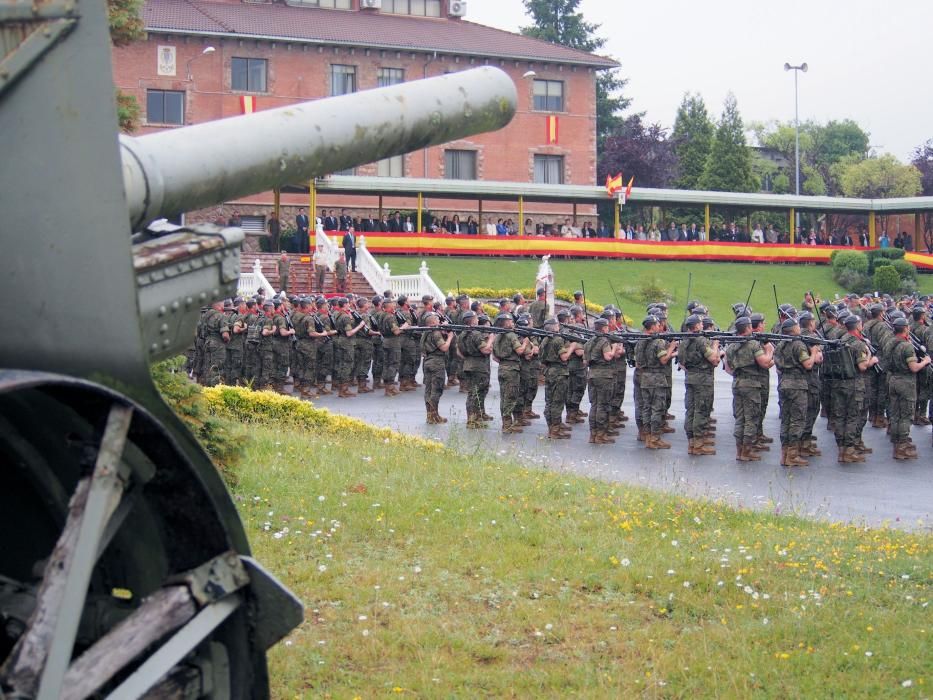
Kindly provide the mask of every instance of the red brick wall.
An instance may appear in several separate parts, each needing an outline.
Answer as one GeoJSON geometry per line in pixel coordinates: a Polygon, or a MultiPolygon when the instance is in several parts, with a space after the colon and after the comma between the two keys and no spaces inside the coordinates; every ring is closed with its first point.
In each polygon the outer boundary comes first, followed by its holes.
{"type": "MultiPolygon", "coordinates": [[[[141,135],[167,127],[146,123],[146,89],[185,90],[185,123],[192,124],[240,114],[239,94],[231,91],[231,58],[240,56],[268,59],[267,93],[256,95],[257,109],[267,109],[328,96],[331,64],[357,65],[357,89],[376,88],[379,67],[404,68],[406,81],[462,70],[483,62],[421,53],[309,46],[291,43],[212,37],[187,37],[153,34],[147,40],[114,50],[114,77],[117,88],[136,96],[143,110],[141,135]],[[176,75],[172,77],[157,76],[157,46],[176,46],[176,75]],[[215,46],[216,52],[202,56],[205,46],[215,46]],[[191,80],[186,80],[186,64],[190,59],[191,80]]],[[[476,150],[478,177],[485,180],[533,181],[533,159],[534,153],[564,155],[564,180],[569,184],[593,184],[596,172],[595,137],[595,73],[587,68],[492,60],[514,79],[519,91],[518,112],[510,125],[502,130],[451,143],[450,147],[476,150]],[[563,81],[565,111],[559,114],[559,145],[545,146],[545,113],[532,111],[532,81],[521,77],[527,70],[535,70],[538,78],[563,81]]],[[[405,176],[439,178],[444,177],[444,147],[428,148],[426,170],[424,150],[405,156],[405,176]]],[[[439,200],[431,205],[451,210],[476,211],[475,203],[465,205],[439,200]]],[[[528,211],[569,212],[567,205],[529,205],[528,211]]],[[[487,211],[517,211],[517,205],[489,203],[487,211]]],[[[375,164],[359,167],[356,174],[376,175],[375,164]]],[[[400,200],[391,207],[412,207],[412,200],[400,200]]],[[[246,201],[271,202],[270,194],[246,201]]],[[[320,204],[330,206],[329,197],[323,197],[320,204]]],[[[376,205],[359,200],[362,207],[376,205]]],[[[341,206],[339,198],[333,200],[335,206],[341,206]]]]}

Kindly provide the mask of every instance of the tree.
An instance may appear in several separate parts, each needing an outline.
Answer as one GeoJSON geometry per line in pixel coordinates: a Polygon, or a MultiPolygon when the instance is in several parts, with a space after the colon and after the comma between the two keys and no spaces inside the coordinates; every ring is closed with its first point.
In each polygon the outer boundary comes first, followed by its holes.
{"type": "Polygon", "coordinates": [[[673,149],[678,161],[679,174],[673,185],[679,189],[697,189],[711,148],[715,128],[708,114],[704,100],[699,94],[693,95],[686,92],[677,112],[672,134],[673,149]]]}
{"type": "Polygon", "coordinates": [[[902,164],[892,155],[886,154],[879,157],[874,157],[861,160],[856,156],[848,156],[835,166],[834,173],[840,184],[845,197],[875,198],[908,197],[919,195],[921,189],[921,173],[915,166],[902,164]]]}
{"type": "Polygon", "coordinates": [[[759,183],[752,170],[750,150],[746,143],[743,123],[737,107],[735,96],[730,92],[726,98],[722,115],[699,183],[700,189],[737,192],[753,192],[759,190],[759,183]]]}
{"type": "MultiPolygon", "coordinates": [[[[521,34],[589,53],[595,52],[605,45],[606,39],[595,35],[601,25],[585,21],[578,9],[581,0],[523,0],[526,12],[534,23],[530,26],[521,28],[521,34]]],[[[597,151],[600,151],[607,137],[621,127],[623,120],[621,114],[632,102],[621,93],[628,80],[619,77],[617,70],[606,70],[597,74],[596,83],[597,151]]]]}
{"type": "MultiPolygon", "coordinates": [[[[108,0],[108,11],[111,42],[113,46],[124,46],[142,38],[144,34],[144,24],[141,17],[142,0],[108,0]]],[[[129,95],[117,89],[116,94],[116,100],[118,120],[120,130],[125,133],[131,133],[138,128],[141,109],[135,96],[129,95]]]]}
{"type": "Polygon", "coordinates": [[[626,183],[633,174],[639,187],[669,188],[675,177],[677,163],[671,140],[667,138],[667,131],[658,124],[646,125],[640,115],[634,115],[624,120],[622,128],[614,135],[609,137],[599,158],[597,172],[599,181],[603,182],[607,176],[622,172],[626,183]]]}

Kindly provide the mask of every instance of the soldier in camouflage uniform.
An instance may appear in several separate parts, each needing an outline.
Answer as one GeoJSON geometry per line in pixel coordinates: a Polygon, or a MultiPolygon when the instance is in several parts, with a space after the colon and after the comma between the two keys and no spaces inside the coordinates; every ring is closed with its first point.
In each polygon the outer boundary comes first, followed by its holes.
{"type": "Polygon", "coordinates": [[[348,310],[348,298],[339,296],[336,301],[337,310],[334,319],[334,323],[337,333],[334,339],[334,362],[333,385],[338,388],[337,398],[351,398],[357,395],[349,391],[354,365],[354,339],[356,335],[365,325],[365,321],[355,322],[348,310]]]}
{"type": "MultiPolygon", "coordinates": [[[[885,416],[887,399],[887,375],[886,371],[867,373],[866,405],[870,426],[876,428],[886,428],[885,416]]],[[[887,335],[891,333],[882,319],[883,309],[882,304],[873,304],[869,309],[869,319],[863,323],[863,334],[877,351],[879,358],[879,366],[884,370],[883,363],[882,348],[887,335]]]]}
{"type": "Polygon", "coordinates": [[[314,399],[319,398],[316,389],[316,361],[317,351],[315,342],[317,338],[324,337],[324,333],[317,331],[314,323],[312,299],[306,297],[299,300],[298,309],[292,315],[292,322],[296,337],[295,350],[295,361],[292,367],[294,382],[294,388],[302,397],[314,399]]]}
{"type": "MultiPolygon", "coordinates": [[[[816,420],[820,412],[821,379],[820,372],[815,368],[805,374],[807,381],[807,409],[804,427],[804,431],[799,448],[799,455],[804,458],[821,455],[821,451],[817,446],[813,431],[816,420]]],[[[801,330],[801,335],[811,337],[821,337],[816,329],[814,316],[808,311],[803,311],[800,315],[798,320],[801,330]]]]}
{"type": "Polygon", "coordinates": [[[611,444],[615,442],[614,438],[619,432],[609,427],[609,408],[615,381],[612,363],[619,356],[619,350],[607,336],[609,320],[603,317],[595,319],[594,326],[595,334],[584,345],[583,354],[589,369],[588,389],[590,404],[590,413],[589,418],[590,432],[589,443],[594,444],[611,444]]]}
{"type": "Polygon", "coordinates": [[[861,432],[865,422],[864,407],[865,382],[863,375],[878,362],[878,358],[872,356],[861,334],[861,317],[849,313],[843,320],[846,333],[841,340],[852,354],[857,370],[856,376],[835,381],[832,413],[834,429],[838,450],[838,463],[865,462],[864,455],[871,450],[864,447],[861,438],[861,432]]]}
{"type": "Polygon", "coordinates": [[[714,447],[715,437],[708,423],[713,404],[714,390],[714,371],[719,362],[720,353],[718,340],[711,341],[707,337],[699,334],[703,321],[701,317],[692,313],[683,324],[686,331],[694,335],[683,340],[678,351],[678,355],[685,372],[685,430],[688,440],[688,455],[704,456],[717,454],[714,447]]]}
{"type": "Polygon", "coordinates": [[[273,335],[276,331],[275,318],[275,305],[271,298],[263,302],[263,312],[261,318],[261,341],[258,349],[259,355],[258,375],[255,384],[256,390],[263,390],[269,387],[273,380],[275,365],[275,358],[273,348],[273,335]]]}
{"type": "MultiPolygon", "coordinates": [[[[520,367],[520,405],[524,419],[537,419],[542,417],[533,410],[533,402],[537,394],[538,386],[538,375],[540,370],[539,349],[538,339],[530,336],[527,351],[521,356],[520,367]]],[[[530,316],[526,313],[521,313],[516,320],[516,326],[520,328],[530,328],[530,316]]]]}
{"type": "Polygon", "coordinates": [[[243,362],[243,376],[244,382],[251,386],[257,387],[261,368],[261,359],[260,348],[262,341],[261,331],[263,318],[261,305],[253,300],[247,300],[246,305],[246,312],[244,318],[246,329],[243,362]]]}
{"type": "Polygon", "coordinates": [[[399,394],[395,383],[399,372],[402,338],[404,329],[408,327],[408,323],[399,324],[396,314],[396,300],[387,297],[383,303],[382,318],[379,330],[383,337],[384,367],[382,378],[385,396],[390,397],[399,394]]]}
{"type": "MultiPolygon", "coordinates": [[[[333,391],[327,388],[328,377],[333,377],[335,353],[333,338],[336,334],[336,329],[333,318],[330,312],[330,306],[325,296],[317,296],[316,301],[318,322],[325,335],[317,345],[316,365],[317,369],[317,390],[320,395],[330,395],[333,391]]],[[[330,386],[334,387],[333,380],[330,386]]]]}
{"type": "MultiPolygon", "coordinates": [[[[620,344],[621,354],[613,361],[614,385],[613,393],[610,402],[610,425],[614,428],[623,428],[629,419],[624,413],[621,408],[625,395],[628,365],[625,346],[620,344]]],[[[622,333],[627,332],[621,310],[607,305],[610,333],[622,333]]]]}
{"type": "Polygon", "coordinates": [[[368,386],[368,379],[373,362],[375,347],[375,339],[380,337],[377,331],[373,328],[372,311],[369,300],[361,297],[357,303],[357,311],[364,324],[362,329],[354,336],[355,340],[353,377],[357,378],[357,394],[372,393],[373,389],[368,386]]]}
{"type": "MultiPolygon", "coordinates": [[[[556,335],[542,339],[540,347],[540,355],[545,375],[545,410],[544,414],[548,427],[548,439],[566,439],[570,437],[571,426],[561,422],[569,384],[569,370],[566,363],[572,354],[582,354],[583,348],[578,344],[556,335]]],[[[555,333],[559,332],[559,323],[556,318],[546,319],[543,325],[544,329],[555,333]]]]}
{"type": "Polygon", "coordinates": [[[929,354],[919,361],[910,340],[908,340],[909,324],[905,318],[898,318],[893,321],[896,341],[891,348],[890,363],[890,375],[888,383],[890,396],[889,402],[890,410],[890,438],[894,446],[893,458],[898,460],[917,459],[917,453],[909,435],[916,398],[916,376],[930,364],[929,354]]]}
{"type": "Polygon", "coordinates": [[[382,309],[384,298],[380,295],[375,295],[372,299],[373,308],[370,314],[370,319],[369,323],[373,330],[372,340],[373,342],[373,363],[372,361],[373,390],[383,388],[384,355],[383,340],[380,329],[384,313],[382,309]]]}
{"type": "MultiPolygon", "coordinates": [[[[459,339],[459,346],[463,359],[461,379],[461,389],[465,386],[467,395],[466,401],[467,427],[473,429],[481,429],[486,427],[485,422],[493,418],[485,412],[484,403],[490,387],[490,357],[495,338],[494,334],[484,334],[479,329],[463,331],[459,339]]],[[[478,327],[480,318],[473,310],[467,310],[461,316],[461,324],[472,327],[478,327]]],[[[487,323],[489,318],[481,316],[487,323]]]]}
{"type": "MultiPolygon", "coordinates": [[[[764,368],[758,367],[761,385],[761,409],[758,421],[756,441],[756,451],[770,451],[768,445],[773,443],[773,438],[765,435],[763,429],[763,423],[766,414],[770,396],[770,370],[764,368]]],[[[750,315],[752,326],[752,334],[766,332],[765,319],[765,315],[759,312],[755,312],[750,315]]]]}
{"type": "MultiPolygon", "coordinates": [[[[588,414],[579,408],[586,389],[587,381],[587,373],[583,357],[575,354],[569,358],[568,366],[570,377],[566,409],[567,413],[567,422],[571,424],[583,423],[588,414]]],[[[564,325],[572,332],[576,329],[585,327],[585,317],[582,307],[573,305],[570,309],[571,323],[564,325]]],[[[559,320],[562,314],[557,314],[559,320]]]]}
{"type": "MultiPolygon", "coordinates": [[[[824,301],[820,308],[824,318],[820,329],[823,336],[830,340],[840,340],[845,333],[845,329],[836,319],[836,308],[824,301]]],[[[827,430],[835,432],[832,407],[835,395],[835,380],[823,375],[821,383],[821,415],[827,418],[827,430]]]]}
{"type": "Polygon", "coordinates": [[[243,382],[244,362],[244,352],[247,328],[245,319],[246,307],[242,299],[238,298],[231,303],[231,307],[227,317],[227,322],[230,329],[230,339],[226,347],[225,370],[225,383],[230,386],[237,386],[243,382]]]}
{"type": "MultiPolygon", "coordinates": [[[[916,375],[917,383],[917,401],[913,421],[914,425],[923,426],[930,425],[931,421],[928,417],[928,408],[933,390],[933,374],[929,371],[921,371],[916,375]]],[[[927,325],[926,312],[922,305],[916,305],[911,311],[912,320],[908,320],[910,330],[925,346],[930,347],[927,337],[929,326],[927,325]]]]}
{"type": "Polygon", "coordinates": [[[638,374],[639,410],[641,421],[641,438],[647,449],[670,449],[671,445],[662,439],[667,397],[667,385],[664,369],[677,354],[678,345],[676,341],[669,344],[657,336],[661,328],[659,318],[649,314],[642,322],[644,330],[651,337],[639,340],[635,347],[636,370],[638,374]]]}
{"type": "Polygon", "coordinates": [[[219,301],[214,303],[211,308],[204,316],[204,338],[203,385],[208,386],[215,386],[223,380],[226,355],[226,344],[230,338],[230,329],[227,318],[224,314],[224,303],[219,301]]]}
{"type": "MultiPolygon", "coordinates": [[[[420,362],[420,333],[409,332],[401,335],[401,354],[399,368],[399,390],[403,392],[415,390],[420,384],[415,380],[420,362]]],[[[398,298],[398,310],[408,326],[419,326],[417,318],[406,296],[401,294],[398,298]]]]}
{"type": "MultiPolygon", "coordinates": [[[[733,377],[733,415],[735,419],[734,434],[737,450],[736,460],[744,462],[761,460],[756,448],[757,443],[759,414],[761,409],[761,377],[759,368],[768,369],[773,365],[773,348],[768,342],[763,346],[754,338],[730,344],[726,350],[726,369],[733,377]]],[[[745,336],[751,335],[751,321],[749,317],[741,316],[734,321],[735,334],[745,336]]]]}
{"type": "MultiPolygon", "coordinates": [[[[527,350],[530,341],[527,337],[520,339],[513,331],[496,335],[493,344],[493,355],[499,364],[498,375],[500,390],[500,410],[503,434],[522,433],[522,428],[531,423],[522,417],[520,397],[520,358],[527,350]]],[[[509,313],[501,313],[496,316],[496,326],[511,331],[514,327],[513,316],[509,313]]]]}
{"type": "Polygon", "coordinates": [[[809,384],[807,380],[807,374],[813,371],[814,366],[822,362],[821,346],[815,345],[809,349],[799,338],[801,331],[797,321],[792,318],[785,318],[780,329],[783,334],[796,337],[792,340],[781,341],[775,349],[774,358],[779,374],[778,386],[780,413],[781,466],[807,466],[807,450],[802,451],[808,416],[809,384]]]}
{"type": "Polygon", "coordinates": [[[438,313],[430,312],[423,316],[421,322],[428,327],[436,329],[422,333],[420,344],[421,351],[424,357],[423,366],[424,399],[426,411],[426,422],[430,424],[439,424],[448,423],[447,419],[439,415],[439,403],[445,387],[445,379],[447,360],[447,354],[453,341],[454,333],[450,331],[442,331],[436,327],[441,323],[438,313]]]}

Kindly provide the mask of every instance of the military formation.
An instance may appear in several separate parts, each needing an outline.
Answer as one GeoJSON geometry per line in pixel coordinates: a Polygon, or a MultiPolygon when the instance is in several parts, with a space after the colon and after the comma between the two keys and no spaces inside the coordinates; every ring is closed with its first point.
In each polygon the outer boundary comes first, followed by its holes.
{"type": "Polygon", "coordinates": [[[932,425],[933,370],[926,348],[933,346],[933,297],[850,296],[835,302],[819,302],[808,292],[799,311],[790,304],[777,305],[771,328],[765,315],[740,302],[733,305],[734,318],[723,332],[700,301],[690,301],[680,330],[670,328],[666,303],[649,304],[639,329],[628,326],[621,309],[609,304],[597,317],[585,311],[583,292],[575,293],[575,303],[552,314],[543,288],[530,303],[520,294],[497,301],[495,311],[463,294],[440,301],[426,294],[417,305],[404,295],[289,297],[282,295],[228,300],[204,309],[187,363],[189,374],[205,385],[224,384],[287,392],[311,399],[333,393],[343,399],[382,389],[388,398],[423,387],[427,423],[447,423],[438,408],[444,389],[457,388],[464,394],[468,429],[485,429],[493,419],[485,406],[495,362],[502,434],[517,434],[541,416],[532,407],[542,385],[548,439],[569,439],[576,425],[587,423],[592,445],[613,444],[630,419],[622,409],[630,372],[638,441],[652,451],[672,448],[663,436],[675,432],[671,410],[675,370],[684,374],[684,428],[691,457],[716,455],[716,418],[712,416],[717,368],[732,376],[733,434],[738,462],[756,462],[774,441],[763,430],[771,389],[771,367],[776,367],[782,466],[801,467],[820,452],[813,433],[820,415],[836,439],[839,463],[863,462],[872,451],[863,440],[864,428],[886,429],[896,460],[917,459],[918,451],[910,436],[911,425],[932,425]],[[584,395],[588,395],[589,413],[580,409],[584,395]]]}

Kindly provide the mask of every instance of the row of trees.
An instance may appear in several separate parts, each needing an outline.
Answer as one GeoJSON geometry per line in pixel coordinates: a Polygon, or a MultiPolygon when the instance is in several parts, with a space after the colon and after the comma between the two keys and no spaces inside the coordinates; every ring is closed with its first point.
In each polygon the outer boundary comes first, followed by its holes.
{"type": "MultiPolygon", "coordinates": [[[[742,192],[759,191],[765,181],[774,193],[794,192],[795,129],[792,122],[753,123],[746,130],[734,95],[728,94],[718,120],[714,122],[701,95],[685,93],[670,132],[658,123],[647,123],[643,113],[622,116],[632,101],[621,93],[627,81],[618,76],[618,71],[602,71],[597,81],[597,183],[619,171],[636,176],[640,186],[742,192]],[[746,132],[750,131],[760,147],[783,156],[789,167],[780,165],[747,144],[746,132]]],[[[933,139],[918,147],[910,164],[902,164],[893,155],[877,155],[870,151],[869,134],[851,119],[820,124],[810,121],[800,124],[801,194],[880,198],[933,194],[933,139]]],[[[578,11],[580,0],[523,0],[532,25],[521,30],[524,34],[592,53],[605,46],[605,40],[597,35],[599,25],[585,21],[578,11]]]]}

